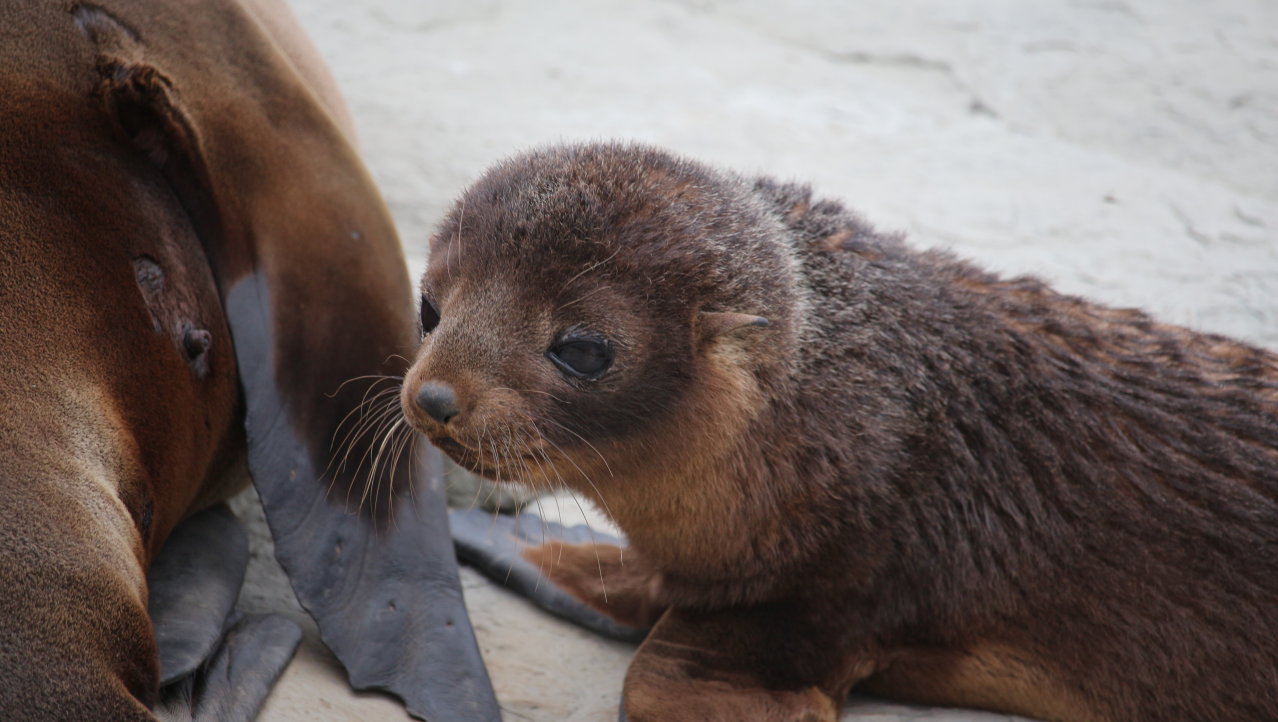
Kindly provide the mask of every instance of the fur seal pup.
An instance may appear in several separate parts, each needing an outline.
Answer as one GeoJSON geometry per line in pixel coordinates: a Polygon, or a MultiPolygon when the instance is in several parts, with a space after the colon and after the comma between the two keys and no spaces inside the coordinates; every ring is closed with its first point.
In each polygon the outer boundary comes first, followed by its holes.
{"type": "Polygon", "coordinates": [[[1033,277],[1002,278],[942,251],[916,251],[800,185],[732,175],[640,145],[598,144],[542,149],[499,164],[465,192],[430,241],[430,263],[421,284],[424,339],[400,398],[406,417],[459,464],[493,478],[564,485],[593,500],[628,534],[629,547],[548,543],[525,553],[550,579],[619,623],[652,627],[625,676],[623,713],[630,720],[832,720],[851,687],[919,703],[973,707],[1063,722],[1278,719],[1278,356],[1258,348],[1057,293],[1033,277]]]}
{"type": "MultiPolygon", "coordinates": [[[[388,212],[355,152],[350,121],[329,76],[283,2],[271,0],[97,0],[90,2],[4,2],[0,12],[0,351],[0,693],[3,719],[150,719],[168,663],[148,617],[148,598],[162,580],[144,576],[179,521],[235,492],[245,460],[263,500],[280,558],[298,595],[357,687],[387,689],[404,698],[413,713],[439,719],[498,719],[497,707],[465,614],[438,479],[437,459],[383,454],[376,513],[352,513],[365,481],[355,468],[332,465],[334,430],[364,407],[366,386],[351,378],[402,375],[415,337],[411,284],[388,212]],[[416,469],[416,494],[400,497],[416,469]]],[[[242,670],[248,643],[215,658],[213,669],[242,670]]],[[[384,440],[352,438],[354,460],[384,440]]],[[[220,539],[216,524],[194,547],[220,539]]],[[[212,633],[220,636],[225,615],[214,614],[212,633]]],[[[383,412],[395,412],[395,393],[387,392],[383,412]]],[[[257,640],[262,626],[236,627],[257,640]]],[[[159,565],[181,575],[189,565],[159,565]]]]}

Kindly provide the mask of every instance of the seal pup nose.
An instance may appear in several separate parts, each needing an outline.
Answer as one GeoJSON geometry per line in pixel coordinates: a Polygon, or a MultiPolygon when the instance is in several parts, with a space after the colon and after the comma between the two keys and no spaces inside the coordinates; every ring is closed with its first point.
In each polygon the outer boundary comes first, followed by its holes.
{"type": "Polygon", "coordinates": [[[415,398],[416,404],[431,417],[441,423],[446,423],[460,412],[456,404],[456,397],[454,391],[448,384],[440,382],[427,382],[421,386],[415,398]]]}

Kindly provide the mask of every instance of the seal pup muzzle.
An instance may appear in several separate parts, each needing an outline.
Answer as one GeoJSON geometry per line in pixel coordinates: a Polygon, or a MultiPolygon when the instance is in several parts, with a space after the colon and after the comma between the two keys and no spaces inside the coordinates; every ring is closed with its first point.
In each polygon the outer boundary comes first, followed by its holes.
{"type": "Polygon", "coordinates": [[[640,145],[596,144],[543,149],[500,163],[465,192],[430,241],[430,264],[421,282],[423,341],[400,397],[406,417],[459,464],[493,478],[566,486],[596,502],[627,534],[629,546],[547,544],[524,552],[533,566],[586,604],[626,625],[652,628],[626,675],[624,715],[631,720],[832,719],[853,686],[906,701],[980,708],[1063,722],[1278,719],[1278,355],[1053,291],[1035,278],[1002,278],[944,252],[914,250],[801,185],[729,174],[640,145]]]}

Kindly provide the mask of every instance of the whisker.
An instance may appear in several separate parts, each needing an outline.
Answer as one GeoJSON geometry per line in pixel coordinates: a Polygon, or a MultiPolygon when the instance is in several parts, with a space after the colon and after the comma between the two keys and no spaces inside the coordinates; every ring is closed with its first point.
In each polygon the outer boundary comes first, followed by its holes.
{"type": "MultiPolygon", "coordinates": [[[[597,568],[601,585],[601,589],[605,604],[608,600],[606,586],[602,570],[602,564],[598,551],[598,542],[588,516],[582,507],[575,493],[571,494],[586,524],[596,558],[597,568]]],[[[607,504],[598,489],[576,462],[556,444],[542,433],[535,423],[530,420],[530,425],[542,440],[548,443],[573,464],[596,492],[607,510],[607,504]]],[[[541,455],[555,470],[565,488],[571,489],[564,481],[562,476],[549,458],[544,449],[539,449],[541,455]]],[[[563,547],[561,546],[559,556],[556,560],[556,565],[561,561],[563,547]]]]}
{"type": "MultiPolygon", "coordinates": [[[[496,491],[500,476],[500,469],[498,469],[498,479],[491,480],[477,474],[476,477],[482,480],[487,486],[487,492],[482,503],[487,505],[496,491]]],[[[495,450],[496,446],[496,440],[489,431],[485,422],[485,434],[489,440],[489,455],[496,458],[497,454],[495,450]]],[[[498,505],[494,505],[492,510],[495,518],[502,513],[498,505]]],[[[480,456],[481,461],[484,459],[480,456]]]]}
{"type": "MultiPolygon", "coordinates": [[[[381,433],[381,427],[389,417],[393,417],[399,412],[398,405],[393,399],[386,399],[385,401],[363,416],[352,431],[346,451],[341,463],[338,468],[339,473],[345,469],[351,452],[354,451],[354,442],[370,433],[374,433],[374,438],[381,433]]],[[[358,466],[352,476],[358,476],[360,466],[358,466]]],[[[365,457],[369,454],[366,446],[365,451],[365,457]]]]}
{"type": "MultiPolygon", "coordinates": [[[[537,430],[542,439],[552,446],[558,453],[564,456],[577,470],[594,491],[596,495],[609,517],[615,519],[608,504],[601,491],[591,478],[569,454],[557,444],[538,429],[537,430]]],[[[556,422],[552,420],[546,419],[549,423],[554,423],[561,428],[572,432],[556,422]]],[[[607,466],[606,460],[604,460],[605,466],[607,466]]],[[[533,428],[536,429],[535,423],[533,428]]],[[[604,458],[600,455],[601,460],[604,458]]]]}
{"type": "MultiPolygon", "coordinates": [[[[536,486],[531,483],[532,474],[526,459],[521,458],[520,463],[524,468],[527,475],[529,477],[527,482],[521,482],[530,487],[533,494],[533,501],[537,505],[540,524],[541,543],[544,547],[545,541],[545,514],[544,509],[541,504],[541,496],[537,492],[536,486]]],[[[528,449],[526,442],[523,448],[528,449]]]]}
{"type": "Polygon", "coordinates": [[[564,283],[562,287],[566,287],[570,285],[575,281],[590,272],[614,259],[623,249],[619,248],[610,255],[610,256],[587,267],[564,283]]]}
{"type": "MultiPolygon", "coordinates": [[[[477,498],[482,487],[486,486],[487,490],[482,504],[487,505],[491,500],[498,487],[499,481],[495,480],[489,480],[478,474],[473,474],[474,478],[478,480],[476,487],[476,494],[477,498]]],[[[481,434],[479,447],[476,453],[481,463],[484,459],[482,452],[482,445],[484,436],[488,434],[487,420],[485,420],[481,434]]],[[[495,448],[496,444],[496,440],[489,435],[490,455],[496,456],[495,448]]],[[[495,513],[499,513],[499,505],[493,508],[495,513]]]]}
{"type": "MultiPolygon", "coordinates": [[[[545,529],[545,513],[541,503],[540,495],[536,493],[537,489],[532,479],[533,475],[528,463],[527,455],[521,455],[520,464],[524,469],[527,478],[522,482],[531,487],[534,493],[534,502],[537,506],[539,515],[539,525],[541,537],[541,545],[544,546],[546,542],[545,529]]],[[[542,577],[546,576],[545,570],[539,560],[538,567],[539,576],[534,586],[534,592],[539,588],[540,582],[542,577]]],[[[525,450],[531,453],[531,449],[526,441],[522,445],[525,450]]]]}
{"type": "Polygon", "coordinates": [[[561,305],[555,309],[556,312],[560,311],[570,306],[585,300],[591,296],[599,292],[610,288],[611,287],[605,284],[595,288],[572,301],[570,301],[561,305]]]}
{"type": "Polygon", "coordinates": [[[557,401],[566,405],[572,404],[571,402],[563,399],[548,392],[534,389],[528,389],[520,390],[507,387],[494,387],[493,390],[505,390],[517,393],[538,393],[548,396],[557,401]]]}
{"type": "Polygon", "coordinates": [[[417,448],[417,441],[420,435],[409,423],[404,425],[404,441],[400,443],[400,451],[395,457],[395,465],[399,464],[399,455],[408,449],[408,496],[413,502],[413,506],[417,506],[417,492],[414,487],[418,487],[416,478],[418,461],[417,448]]]}
{"type": "MultiPolygon", "coordinates": [[[[351,453],[355,448],[356,444],[374,428],[377,419],[383,418],[389,410],[399,408],[396,398],[386,399],[384,403],[379,401],[380,397],[396,389],[385,389],[366,401],[351,412],[360,411],[360,418],[347,433],[342,442],[330,458],[329,463],[323,475],[332,474],[326,493],[326,498],[331,492],[333,486],[346,467],[351,453]]],[[[349,505],[350,488],[348,486],[346,503],[349,505]]]]}
{"type": "Polygon", "coordinates": [[[373,433],[373,441],[365,450],[351,476],[358,479],[371,454],[373,455],[371,460],[369,474],[366,478],[363,491],[358,502],[358,508],[362,508],[367,498],[372,480],[371,475],[376,467],[385,444],[383,437],[387,430],[402,422],[403,418],[397,404],[392,403],[378,412],[371,423],[376,427],[373,433]],[[377,444],[377,439],[383,439],[382,444],[377,444]]]}
{"type": "Polygon", "coordinates": [[[594,446],[578,433],[564,425],[551,419],[544,420],[551,423],[576,437],[578,439],[589,448],[598,456],[608,472],[610,477],[615,477],[606,458],[594,446]]]}
{"type": "MultiPolygon", "coordinates": [[[[401,490],[396,483],[402,468],[403,452],[411,446],[415,448],[416,435],[408,420],[402,417],[395,433],[399,437],[398,441],[393,442],[392,447],[393,452],[389,468],[389,473],[383,476],[387,487],[386,493],[392,529],[396,528],[398,522],[397,503],[401,496],[401,490]]],[[[408,490],[410,499],[415,501],[412,486],[416,459],[410,454],[407,460],[407,469],[403,471],[407,477],[408,490]]]]}
{"type": "Polygon", "coordinates": [[[369,395],[376,384],[375,382],[366,393],[360,403],[349,411],[343,418],[335,429],[330,444],[330,450],[338,435],[353,414],[360,413],[362,417],[364,411],[368,410],[369,407],[378,405],[382,398],[392,393],[397,393],[400,387],[398,385],[391,388],[382,389],[375,394],[370,399],[369,395]]]}
{"type": "Polygon", "coordinates": [[[402,421],[401,417],[393,421],[389,419],[381,425],[387,430],[383,431],[379,430],[376,438],[382,439],[377,445],[365,479],[364,488],[359,504],[359,508],[363,508],[366,500],[371,494],[372,500],[372,511],[374,520],[376,524],[379,495],[377,471],[381,466],[387,444],[393,432],[402,421]],[[390,423],[390,427],[386,428],[386,423],[390,423]]]}
{"type": "Polygon", "coordinates": [[[456,238],[458,245],[458,260],[459,266],[462,262],[462,254],[464,249],[464,245],[462,241],[462,234],[464,226],[464,218],[466,206],[466,199],[462,197],[460,206],[457,233],[456,238]]]}
{"type": "MultiPolygon", "coordinates": [[[[400,383],[372,394],[377,385],[385,380],[394,380],[399,377],[371,377],[376,379],[365,392],[359,404],[348,412],[338,424],[330,441],[330,449],[332,453],[321,477],[332,474],[325,492],[326,498],[331,492],[334,484],[345,469],[351,452],[362,438],[371,430],[375,420],[383,417],[388,409],[396,405],[400,383]],[[352,415],[357,413],[359,417],[352,427],[347,431],[341,442],[334,447],[334,443],[352,415]]],[[[346,503],[349,507],[350,488],[348,486],[346,503]]]]}
{"type": "Polygon", "coordinates": [[[375,474],[370,469],[370,475],[374,479],[373,504],[373,517],[377,519],[377,505],[379,500],[384,499],[391,529],[395,529],[398,523],[395,507],[396,496],[395,477],[399,462],[399,451],[407,437],[400,436],[400,432],[407,428],[407,423],[402,414],[387,432],[383,444],[387,451],[378,454],[383,460],[378,467],[379,471],[375,474]]]}
{"type": "Polygon", "coordinates": [[[369,395],[376,386],[378,382],[374,382],[366,392],[360,403],[351,409],[342,419],[334,430],[332,438],[330,440],[330,449],[331,451],[338,435],[352,415],[363,412],[369,405],[375,405],[381,397],[393,392],[398,392],[399,386],[381,390],[370,398],[369,395]]]}
{"type": "Polygon", "coordinates": [[[465,205],[465,198],[462,198],[460,205],[457,232],[449,238],[447,257],[445,263],[450,283],[452,282],[452,277],[451,270],[452,266],[451,259],[454,240],[456,241],[458,249],[457,260],[459,267],[462,262],[462,258],[463,246],[461,238],[464,223],[465,205]]]}
{"type": "MultiPolygon", "coordinates": [[[[496,480],[497,484],[501,484],[501,474],[502,470],[506,465],[505,460],[502,456],[503,451],[496,451],[494,466],[496,470],[496,480]]],[[[515,510],[514,521],[514,527],[518,535],[519,530],[519,522],[522,509],[522,505],[517,505],[515,510]]],[[[503,584],[508,583],[510,575],[513,571],[514,561],[512,558],[503,584]]],[[[496,438],[492,447],[496,450],[496,438]]],[[[506,430],[507,438],[510,430],[506,430]]],[[[503,450],[506,445],[503,442],[503,450]]]]}
{"type": "Polygon", "coordinates": [[[402,381],[404,377],[400,376],[373,374],[368,375],[362,375],[353,377],[344,381],[331,393],[323,394],[329,398],[334,398],[348,384],[358,380],[372,379],[383,380],[389,379],[402,381]]]}
{"type": "Polygon", "coordinates": [[[403,445],[408,437],[399,438],[399,432],[408,428],[407,423],[402,414],[386,433],[382,445],[383,450],[379,450],[377,465],[369,470],[375,485],[373,495],[373,515],[376,520],[378,500],[384,495],[381,486],[385,486],[385,499],[392,529],[396,527],[397,521],[394,511],[395,493],[395,475],[403,445]]]}

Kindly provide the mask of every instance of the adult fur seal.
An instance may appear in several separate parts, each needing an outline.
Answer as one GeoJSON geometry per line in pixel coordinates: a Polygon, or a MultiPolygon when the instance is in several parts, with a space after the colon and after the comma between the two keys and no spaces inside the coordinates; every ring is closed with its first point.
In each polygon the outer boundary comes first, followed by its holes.
{"type": "Polygon", "coordinates": [[[490,477],[563,484],[598,503],[628,535],[629,547],[549,543],[525,554],[541,571],[595,609],[633,627],[654,624],[625,677],[624,714],[631,720],[832,720],[852,686],[914,702],[976,707],[1065,722],[1278,719],[1278,355],[1061,294],[1032,278],[1001,278],[942,251],[915,251],[799,185],[728,175],[647,147],[603,144],[541,150],[502,163],[467,190],[432,239],[421,304],[425,338],[400,397],[407,418],[459,463],[490,477]]]}
{"type": "MultiPolygon", "coordinates": [[[[99,2],[6,2],[0,5],[0,372],[0,666],[0,715],[7,719],[144,719],[156,702],[165,649],[151,629],[145,572],[182,518],[235,492],[233,469],[247,461],[271,522],[277,552],[297,593],[357,686],[388,689],[403,697],[414,713],[440,719],[497,719],[496,705],[465,616],[435,466],[420,466],[411,454],[383,455],[377,514],[352,512],[363,485],[353,468],[330,467],[334,431],[363,402],[367,383],[342,384],[359,376],[401,374],[406,364],[395,357],[414,342],[411,286],[387,210],[355,153],[349,119],[326,72],[283,3],[266,0],[103,0],[99,2]],[[416,467],[417,494],[401,498],[416,467]]],[[[186,546],[198,549],[234,534],[213,517],[186,546]]],[[[362,437],[350,449],[357,460],[371,445],[362,437]]]]}

